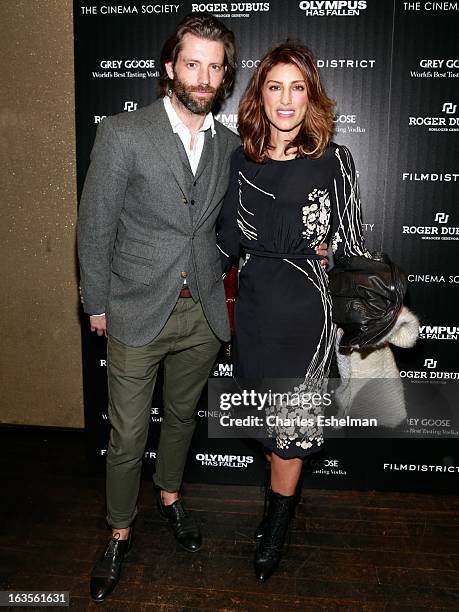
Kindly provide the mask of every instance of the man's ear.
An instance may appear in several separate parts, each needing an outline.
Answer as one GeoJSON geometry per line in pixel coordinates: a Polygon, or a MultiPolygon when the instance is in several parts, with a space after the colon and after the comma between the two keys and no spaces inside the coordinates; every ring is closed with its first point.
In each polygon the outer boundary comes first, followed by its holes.
{"type": "Polygon", "coordinates": [[[168,61],[170,62],[165,62],[165,68],[168,76],[171,81],[174,77],[174,73],[173,68],[172,61],[168,61]]]}

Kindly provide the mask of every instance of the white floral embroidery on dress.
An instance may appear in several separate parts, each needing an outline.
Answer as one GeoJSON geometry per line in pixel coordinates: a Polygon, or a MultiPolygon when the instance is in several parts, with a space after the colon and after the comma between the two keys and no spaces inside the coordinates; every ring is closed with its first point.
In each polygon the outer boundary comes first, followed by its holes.
{"type": "Polygon", "coordinates": [[[315,380],[308,380],[293,388],[278,394],[280,397],[271,405],[267,405],[265,409],[265,416],[267,424],[267,438],[276,438],[276,445],[278,449],[286,450],[293,444],[306,450],[313,447],[319,447],[324,443],[322,426],[318,426],[318,416],[324,414],[324,409],[316,399],[312,402],[309,398],[317,398],[326,391],[326,382],[315,380]],[[270,422],[267,418],[272,417],[270,422]],[[302,404],[306,400],[306,405],[302,404]]]}
{"type": "Polygon", "coordinates": [[[337,231],[333,237],[332,240],[332,252],[335,253],[337,252],[338,246],[339,243],[342,242],[342,239],[339,233],[339,231],[337,231]]]}
{"type": "Polygon", "coordinates": [[[302,232],[303,236],[309,240],[311,248],[317,246],[325,237],[329,229],[329,225],[331,205],[328,190],[321,190],[316,188],[308,194],[308,199],[312,204],[303,206],[302,210],[303,216],[303,223],[306,229],[302,232]]]}

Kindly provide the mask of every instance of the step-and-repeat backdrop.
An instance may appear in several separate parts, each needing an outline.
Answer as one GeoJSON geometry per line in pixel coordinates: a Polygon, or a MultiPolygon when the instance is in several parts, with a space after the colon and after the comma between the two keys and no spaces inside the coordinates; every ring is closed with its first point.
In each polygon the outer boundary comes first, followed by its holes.
{"type": "MultiPolygon", "coordinates": [[[[432,391],[443,383],[451,385],[459,378],[458,258],[459,212],[455,204],[459,174],[457,168],[459,113],[457,90],[459,67],[457,35],[459,3],[388,0],[272,0],[268,2],[197,3],[185,0],[176,3],[114,0],[74,0],[75,68],[78,189],[80,195],[98,122],[108,115],[131,111],[150,103],[157,98],[160,48],[177,23],[187,14],[208,11],[222,20],[236,35],[238,50],[238,72],[234,93],[219,111],[216,119],[237,132],[237,103],[261,55],[271,46],[288,38],[301,41],[313,50],[329,96],[336,100],[335,141],[348,146],[353,154],[358,172],[364,213],[364,225],[368,247],[386,251],[408,274],[409,288],[406,302],[421,320],[421,337],[414,349],[397,351],[397,362],[406,387],[423,384],[421,396],[429,398],[422,410],[406,420],[406,437],[375,439],[328,439],[322,452],[305,462],[305,483],[310,487],[457,491],[459,460],[458,422],[453,409],[444,410],[441,394],[432,391]]],[[[203,482],[257,484],[262,480],[263,460],[258,443],[248,440],[208,438],[207,431],[207,398],[204,393],[197,414],[197,427],[185,479],[203,482]]],[[[105,340],[92,335],[83,324],[84,388],[89,451],[95,468],[103,466],[108,436],[105,340]]],[[[159,379],[151,411],[151,430],[145,454],[146,472],[152,471],[161,420],[161,383],[159,379]]],[[[231,376],[231,366],[224,349],[211,375],[218,377],[231,376]]]]}

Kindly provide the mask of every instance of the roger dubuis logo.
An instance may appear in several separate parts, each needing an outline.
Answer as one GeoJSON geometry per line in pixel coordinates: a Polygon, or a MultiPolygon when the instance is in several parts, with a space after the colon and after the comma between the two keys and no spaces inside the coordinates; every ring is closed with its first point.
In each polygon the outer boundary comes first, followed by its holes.
{"type": "Polygon", "coordinates": [[[450,215],[443,212],[437,212],[435,216],[435,222],[442,224],[447,223],[450,215]]]}
{"type": "Polygon", "coordinates": [[[125,101],[124,106],[124,111],[131,112],[137,109],[137,105],[139,104],[133,101],[125,101]]]}
{"type": "Polygon", "coordinates": [[[457,108],[457,104],[453,104],[452,102],[446,102],[443,104],[442,111],[443,112],[447,114],[453,114],[456,112],[457,108]]]}

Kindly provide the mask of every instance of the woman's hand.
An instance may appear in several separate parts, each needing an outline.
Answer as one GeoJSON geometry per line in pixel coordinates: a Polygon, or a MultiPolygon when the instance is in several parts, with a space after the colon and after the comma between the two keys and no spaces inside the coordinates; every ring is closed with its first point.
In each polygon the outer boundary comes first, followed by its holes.
{"type": "Polygon", "coordinates": [[[324,242],[323,242],[316,247],[316,251],[317,255],[319,255],[323,257],[324,258],[320,260],[320,264],[326,269],[328,265],[328,256],[327,258],[328,244],[324,242]]]}

